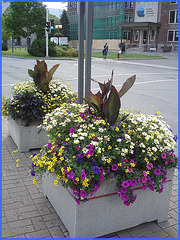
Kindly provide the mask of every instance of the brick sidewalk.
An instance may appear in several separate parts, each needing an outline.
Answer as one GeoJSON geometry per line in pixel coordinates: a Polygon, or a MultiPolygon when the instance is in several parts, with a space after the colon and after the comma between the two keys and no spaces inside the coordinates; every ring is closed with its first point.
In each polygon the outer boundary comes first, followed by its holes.
{"type": "MultiPolygon", "coordinates": [[[[39,180],[37,186],[32,184],[33,177],[28,175],[29,168],[31,164],[30,155],[38,151],[32,151],[25,153],[12,153],[12,151],[18,149],[9,135],[8,137],[7,121],[6,118],[2,118],[2,237],[5,238],[68,238],[68,232],[61,220],[56,213],[49,201],[42,195],[42,186],[39,180]],[[16,168],[16,160],[20,158],[20,167],[16,168]]],[[[167,221],[158,224],[155,222],[146,223],[126,230],[117,232],[103,237],[108,238],[178,238],[178,172],[176,168],[173,183],[173,187],[171,196],[170,207],[167,221]]]]}

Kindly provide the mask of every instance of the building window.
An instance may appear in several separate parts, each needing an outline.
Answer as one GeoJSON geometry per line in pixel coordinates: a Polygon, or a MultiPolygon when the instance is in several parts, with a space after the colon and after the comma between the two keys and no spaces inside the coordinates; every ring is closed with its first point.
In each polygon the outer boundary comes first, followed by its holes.
{"type": "Polygon", "coordinates": [[[135,8],[134,7],[134,2],[125,2],[125,8],[128,9],[130,8],[131,9],[135,8]]]}
{"type": "Polygon", "coordinates": [[[130,14],[125,14],[124,17],[124,22],[126,23],[133,22],[133,14],[128,15],[130,14]]]}
{"type": "Polygon", "coordinates": [[[124,31],[123,34],[123,39],[130,40],[131,38],[131,32],[129,31],[124,31]]]}
{"type": "Polygon", "coordinates": [[[177,4],[179,2],[170,2],[171,6],[173,4],[177,4]]]}
{"type": "Polygon", "coordinates": [[[155,30],[152,29],[151,32],[151,36],[150,34],[151,37],[151,41],[155,41],[155,30]]]}
{"type": "Polygon", "coordinates": [[[138,30],[134,32],[134,40],[137,41],[139,40],[139,31],[138,30]]]}
{"type": "Polygon", "coordinates": [[[173,11],[175,10],[169,12],[169,23],[178,23],[178,11],[173,11]]]}
{"type": "Polygon", "coordinates": [[[170,30],[169,32],[168,30],[168,42],[177,42],[178,40],[178,31],[174,31],[170,30]]]}

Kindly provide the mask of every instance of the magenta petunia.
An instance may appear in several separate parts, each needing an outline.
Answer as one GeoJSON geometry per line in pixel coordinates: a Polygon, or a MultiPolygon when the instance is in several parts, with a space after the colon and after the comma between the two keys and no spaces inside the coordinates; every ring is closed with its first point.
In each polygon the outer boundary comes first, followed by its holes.
{"type": "Polygon", "coordinates": [[[142,183],[146,183],[147,182],[147,178],[145,176],[143,177],[142,177],[141,181],[142,179],[142,183]]]}
{"type": "Polygon", "coordinates": [[[80,190],[80,196],[83,198],[85,198],[87,195],[86,191],[84,190],[80,190]]]}
{"type": "Polygon", "coordinates": [[[161,170],[159,169],[155,169],[154,172],[155,175],[160,175],[161,174],[161,170]]]}
{"type": "Polygon", "coordinates": [[[84,181],[84,180],[86,176],[85,172],[83,172],[82,171],[81,176],[82,181],[84,181]]]}
{"type": "Polygon", "coordinates": [[[70,128],[70,133],[73,134],[74,132],[74,128],[72,128],[74,127],[70,128]]]}
{"type": "Polygon", "coordinates": [[[151,170],[153,168],[153,164],[152,163],[148,163],[146,167],[147,167],[148,170],[151,170]]]}
{"type": "Polygon", "coordinates": [[[162,153],[161,156],[162,159],[166,159],[166,155],[167,157],[166,153],[162,153]]]}
{"type": "Polygon", "coordinates": [[[129,180],[125,181],[123,181],[121,185],[123,185],[121,186],[126,188],[130,186],[129,180]]]}
{"type": "Polygon", "coordinates": [[[100,182],[103,182],[104,180],[104,176],[101,174],[99,177],[100,182]]]}
{"type": "Polygon", "coordinates": [[[86,156],[91,155],[89,156],[93,156],[94,152],[93,148],[90,148],[86,155],[86,156]]]}
{"type": "Polygon", "coordinates": [[[144,190],[148,188],[148,185],[143,185],[142,187],[141,185],[141,190],[144,190]]]}
{"type": "Polygon", "coordinates": [[[170,162],[174,162],[174,159],[172,158],[171,157],[170,162]]]}
{"type": "Polygon", "coordinates": [[[149,185],[149,189],[152,191],[154,191],[155,187],[153,185],[149,185]]]}
{"type": "Polygon", "coordinates": [[[121,193],[125,194],[127,192],[127,188],[123,188],[125,187],[121,188],[120,192],[121,190],[121,193]]]}
{"type": "Polygon", "coordinates": [[[129,200],[129,197],[126,195],[122,195],[122,200],[127,201],[129,200]]]}
{"type": "Polygon", "coordinates": [[[113,164],[112,166],[112,170],[117,171],[118,167],[116,164],[113,164]]]}
{"type": "Polygon", "coordinates": [[[130,183],[131,186],[136,186],[137,185],[137,181],[135,180],[131,180],[130,183]]]}
{"type": "Polygon", "coordinates": [[[130,202],[126,201],[124,201],[124,205],[129,206],[130,204],[130,202]]]}

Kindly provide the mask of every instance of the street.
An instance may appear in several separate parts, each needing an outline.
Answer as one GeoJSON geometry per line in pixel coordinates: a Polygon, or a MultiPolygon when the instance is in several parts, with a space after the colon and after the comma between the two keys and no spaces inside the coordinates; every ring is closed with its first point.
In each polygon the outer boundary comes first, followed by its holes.
{"type": "MultiPolygon", "coordinates": [[[[120,61],[107,59],[107,60],[92,58],[92,78],[102,82],[106,81],[110,78],[112,70],[114,69],[113,85],[119,90],[126,79],[135,74],[136,74],[136,80],[134,86],[121,98],[121,107],[127,109],[133,108],[139,110],[143,113],[148,113],[153,114],[159,110],[173,130],[174,135],[178,133],[178,54],[168,53],[168,59],[135,60],[122,60],[120,61]],[[154,111],[151,107],[159,109],[154,111]]],[[[10,85],[15,83],[18,81],[25,81],[28,75],[27,72],[28,69],[33,69],[36,63],[35,59],[26,59],[3,57],[2,60],[2,95],[8,97],[10,90],[10,85]]],[[[48,59],[46,61],[49,70],[55,64],[59,63],[60,65],[54,75],[55,78],[57,78],[64,83],[70,85],[73,91],[77,91],[78,81],[78,60],[68,60],[48,59]]],[[[97,83],[92,82],[91,89],[94,93],[98,91],[99,87],[97,83]]]]}

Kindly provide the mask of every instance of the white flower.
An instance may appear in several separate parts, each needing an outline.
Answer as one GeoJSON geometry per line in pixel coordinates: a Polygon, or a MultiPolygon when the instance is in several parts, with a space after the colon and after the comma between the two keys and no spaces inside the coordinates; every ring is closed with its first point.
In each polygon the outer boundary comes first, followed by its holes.
{"type": "Polygon", "coordinates": [[[75,144],[79,144],[80,141],[77,139],[75,140],[74,141],[75,144]]]}
{"type": "Polygon", "coordinates": [[[159,143],[158,139],[154,139],[154,143],[156,144],[160,144],[159,143]]]}
{"type": "Polygon", "coordinates": [[[107,161],[107,159],[104,155],[102,158],[102,161],[107,161]]]}
{"type": "Polygon", "coordinates": [[[152,149],[155,153],[157,150],[157,148],[156,147],[152,147],[152,149]]]}
{"type": "Polygon", "coordinates": [[[87,148],[83,148],[82,150],[85,155],[89,150],[87,148]]]}
{"type": "Polygon", "coordinates": [[[102,133],[104,130],[103,128],[99,128],[99,130],[98,131],[102,133]]]}
{"type": "Polygon", "coordinates": [[[145,148],[145,147],[144,143],[140,143],[139,145],[140,147],[145,148]]]}

